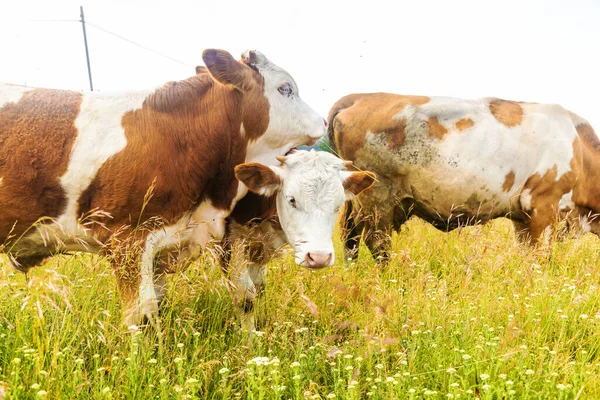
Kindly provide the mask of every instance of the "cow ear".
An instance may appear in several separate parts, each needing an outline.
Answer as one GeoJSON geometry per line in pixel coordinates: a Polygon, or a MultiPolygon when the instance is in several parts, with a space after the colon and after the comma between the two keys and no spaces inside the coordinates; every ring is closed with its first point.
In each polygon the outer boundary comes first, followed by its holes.
{"type": "Polygon", "coordinates": [[[235,174],[236,178],[247,186],[249,190],[260,195],[269,196],[275,193],[282,185],[283,170],[279,167],[271,167],[258,163],[251,162],[242,164],[235,167],[235,174]]]}
{"type": "Polygon", "coordinates": [[[235,60],[231,55],[231,54],[223,50],[213,49],[206,49],[203,53],[203,60],[211,76],[217,81],[225,85],[231,85],[238,89],[243,91],[250,87],[250,83],[253,79],[252,70],[245,65],[235,60]]]}
{"type": "Polygon", "coordinates": [[[348,200],[365,190],[372,186],[375,181],[376,177],[374,173],[367,171],[354,172],[348,171],[341,171],[340,173],[342,177],[343,185],[345,192],[347,201],[348,200]]]}

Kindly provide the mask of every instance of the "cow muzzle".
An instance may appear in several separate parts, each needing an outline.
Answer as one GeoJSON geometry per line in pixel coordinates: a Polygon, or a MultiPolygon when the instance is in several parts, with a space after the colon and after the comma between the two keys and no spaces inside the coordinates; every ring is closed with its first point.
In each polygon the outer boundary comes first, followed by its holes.
{"type": "Polygon", "coordinates": [[[303,264],[309,268],[314,269],[320,269],[325,267],[331,264],[333,256],[332,252],[324,252],[316,251],[314,252],[308,252],[305,257],[304,263],[303,264]]]}

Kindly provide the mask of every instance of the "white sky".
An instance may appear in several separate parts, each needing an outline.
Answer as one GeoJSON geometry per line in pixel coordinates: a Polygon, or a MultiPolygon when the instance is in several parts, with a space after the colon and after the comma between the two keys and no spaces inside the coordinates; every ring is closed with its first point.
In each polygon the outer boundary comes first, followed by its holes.
{"type": "Polygon", "coordinates": [[[600,130],[600,0],[472,0],[333,1],[321,0],[272,1],[244,0],[164,1],[15,1],[0,2],[0,81],[27,85],[81,90],[88,88],[81,24],[74,22],[34,22],[30,20],[79,20],[79,4],[83,5],[88,21],[188,64],[181,65],[88,26],[94,89],[101,90],[151,89],[169,80],[182,79],[192,74],[194,65],[201,64],[201,50],[211,47],[227,49],[237,58],[247,48],[258,49],[293,75],[300,87],[301,96],[324,116],[336,100],[348,93],[382,91],[406,94],[439,95],[470,98],[492,96],[516,100],[558,103],[585,117],[600,130]]]}

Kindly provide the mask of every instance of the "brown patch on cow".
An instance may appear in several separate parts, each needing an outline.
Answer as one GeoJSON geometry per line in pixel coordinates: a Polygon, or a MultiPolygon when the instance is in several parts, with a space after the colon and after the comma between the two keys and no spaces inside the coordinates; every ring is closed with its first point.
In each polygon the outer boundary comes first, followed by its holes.
{"type": "Polygon", "coordinates": [[[458,131],[462,131],[470,128],[474,126],[474,123],[472,119],[468,118],[464,118],[462,119],[461,119],[455,123],[455,126],[458,131]]]}
{"type": "Polygon", "coordinates": [[[265,189],[279,186],[281,183],[280,177],[269,167],[259,163],[253,162],[241,164],[235,167],[235,175],[237,179],[246,185],[248,189],[256,193],[259,193],[265,189]]]}
{"type": "Polygon", "coordinates": [[[343,182],[343,186],[346,191],[349,191],[355,195],[359,194],[373,185],[377,176],[371,172],[367,171],[365,172],[354,172],[343,182]]]}
{"type": "Polygon", "coordinates": [[[196,66],[195,69],[195,73],[198,75],[202,74],[206,74],[209,73],[208,68],[204,66],[196,66]]]}
{"type": "Polygon", "coordinates": [[[388,130],[383,132],[386,138],[387,147],[391,149],[396,149],[401,147],[404,143],[406,135],[405,131],[407,123],[407,119],[402,119],[398,121],[398,125],[388,130]]]}
{"type": "Polygon", "coordinates": [[[498,99],[490,101],[489,107],[490,111],[496,120],[501,123],[508,127],[512,127],[517,126],[521,124],[523,119],[523,109],[517,102],[498,99]]]}
{"type": "Polygon", "coordinates": [[[438,119],[435,115],[434,117],[430,117],[426,122],[429,128],[429,135],[430,137],[434,137],[441,140],[448,132],[448,131],[443,125],[439,123],[438,119]]]}
{"type": "Polygon", "coordinates": [[[0,176],[2,180],[0,187],[0,243],[4,242],[9,234],[18,237],[42,217],[58,217],[66,205],[66,197],[58,179],[66,172],[72,146],[77,135],[77,130],[74,124],[80,110],[82,94],[72,91],[35,89],[23,94],[18,102],[5,104],[0,110],[0,176]]]}
{"type": "Polygon", "coordinates": [[[111,157],[102,165],[93,181],[80,197],[78,210],[79,216],[96,208],[109,212],[113,218],[105,223],[109,231],[97,230],[100,240],[104,240],[110,232],[125,225],[133,225],[150,217],[157,217],[170,225],[207,199],[216,208],[229,209],[237,191],[238,183],[234,174],[234,167],[245,160],[247,141],[258,138],[267,128],[269,121],[269,104],[264,95],[262,76],[245,65],[255,82],[246,84],[247,90],[241,91],[232,86],[215,83],[209,74],[193,76],[181,82],[167,84],[148,97],[141,108],[125,113],[121,119],[128,145],[123,150],[111,157]],[[143,202],[152,186],[152,195],[145,207],[143,202]],[[245,135],[241,135],[240,128],[243,124],[245,135]]]}
{"type": "Polygon", "coordinates": [[[530,238],[533,243],[537,242],[546,228],[551,226],[556,221],[559,210],[559,203],[562,196],[573,189],[577,180],[577,172],[573,170],[565,173],[557,180],[558,169],[556,163],[551,169],[547,170],[543,176],[538,173],[534,174],[527,179],[523,189],[525,190],[529,189],[531,197],[531,211],[527,223],[529,230],[530,238]]]}
{"type": "Polygon", "coordinates": [[[514,171],[510,171],[505,177],[505,178],[504,182],[502,186],[502,190],[505,192],[509,192],[512,188],[514,184],[515,180],[515,173],[514,171]]]}
{"type": "Polygon", "coordinates": [[[329,133],[330,145],[334,153],[347,160],[354,160],[357,151],[365,145],[367,132],[385,135],[386,144],[395,148],[404,144],[406,120],[393,119],[400,112],[408,105],[418,106],[429,102],[431,98],[424,96],[407,96],[383,93],[373,93],[371,94],[354,94],[342,98],[333,106],[329,114],[329,133]]]}

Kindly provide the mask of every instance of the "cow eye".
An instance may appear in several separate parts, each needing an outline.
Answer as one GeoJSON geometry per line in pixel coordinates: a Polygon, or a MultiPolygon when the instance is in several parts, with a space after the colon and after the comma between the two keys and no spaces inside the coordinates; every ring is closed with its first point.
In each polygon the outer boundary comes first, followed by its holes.
{"type": "Polygon", "coordinates": [[[296,208],[296,201],[294,197],[288,196],[287,199],[289,204],[294,208],[296,208]]]}
{"type": "Polygon", "coordinates": [[[288,96],[292,95],[293,93],[292,89],[289,83],[285,83],[278,88],[279,93],[283,95],[288,96]]]}

